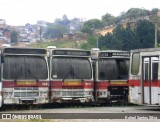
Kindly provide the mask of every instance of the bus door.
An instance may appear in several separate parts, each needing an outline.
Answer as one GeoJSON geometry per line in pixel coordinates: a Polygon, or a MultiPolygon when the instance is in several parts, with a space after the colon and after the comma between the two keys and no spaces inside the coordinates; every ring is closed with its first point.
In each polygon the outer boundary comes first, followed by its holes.
{"type": "Polygon", "coordinates": [[[152,105],[158,104],[158,69],[159,57],[155,57],[157,56],[153,57],[143,57],[142,60],[143,63],[142,68],[143,66],[142,71],[142,83],[141,81],[142,87],[142,100],[143,104],[147,104],[152,105]]]}

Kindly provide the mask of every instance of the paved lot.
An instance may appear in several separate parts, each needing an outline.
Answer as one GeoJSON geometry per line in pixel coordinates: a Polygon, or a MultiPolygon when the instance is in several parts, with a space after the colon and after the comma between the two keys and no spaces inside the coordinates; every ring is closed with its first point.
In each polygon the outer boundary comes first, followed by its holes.
{"type": "Polygon", "coordinates": [[[84,106],[86,107],[73,106],[75,107],[71,107],[63,108],[59,107],[43,108],[35,110],[13,110],[1,111],[0,113],[3,114],[11,114],[14,120],[16,117],[20,117],[20,119],[45,119],[50,119],[45,121],[62,122],[60,121],[67,122],[98,122],[96,121],[102,122],[106,121],[108,122],[113,121],[111,122],[122,121],[126,122],[141,121],[139,122],[147,121],[158,122],[160,118],[160,107],[139,106],[122,106],[112,107],[108,106],[102,107],[90,107],[84,106]]]}

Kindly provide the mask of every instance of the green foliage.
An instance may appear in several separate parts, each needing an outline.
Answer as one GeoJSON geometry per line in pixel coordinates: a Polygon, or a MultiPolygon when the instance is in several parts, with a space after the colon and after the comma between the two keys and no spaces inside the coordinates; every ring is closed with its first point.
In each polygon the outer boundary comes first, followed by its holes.
{"type": "Polygon", "coordinates": [[[77,42],[73,40],[63,40],[65,41],[59,40],[45,40],[44,42],[40,42],[32,44],[29,46],[36,48],[47,48],[47,46],[56,46],[58,48],[78,48],[79,46],[79,44],[80,46],[82,42],[80,40],[76,46],[76,44],[77,42]]]}
{"type": "Polygon", "coordinates": [[[148,15],[147,14],[147,10],[146,10],[142,8],[143,9],[139,8],[133,8],[129,9],[126,13],[126,17],[130,19],[134,19],[140,17],[148,15]]]}
{"type": "Polygon", "coordinates": [[[157,15],[157,14],[159,10],[158,8],[153,8],[150,13],[152,15],[157,15]]]}
{"type": "Polygon", "coordinates": [[[108,13],[106,13],[106,14],[102,16],[102,21],[104,24],[106,26],[114,24],[116,17],[115,17],[108,13]]]}
{"type": "Polygon", "coordinates": [[[81,44],[81,48],[83,49],[90,50],[91,48],[95,48],[97,43],[97,37],[95,36],[88,36],[87,41],[85,43],[81,44]]]}
{"type": "Polygon", "coordinates": [[[82,27],[81,30],[82,32],[90,35],[94,33],[92,32],[96,29],[99,29],[103,27],[104,27],[103,22],[99,21],[101,20],[96,19],[93,19],[86,21],[82,27]]]}
{"type": "Polygon", "coordinates": [[[115,24],[117,24],[124,20],[129,19],[130,20],[139,18],[144,17],[150,15],[156,15],[159,10],[160,9],[154,8],[150,11],[143,8],[132,8],[130,9],[126,12],[122,12],[120,16],[115,17],[113,20],[115,24]]]}
{"type": "Polygon", "coordinates": [[[16,43],[18,42],[18,38],[19,34],[16,30],[12,30],[11,33],[11,43],[17,44],[16,43]]]}
{"type": "Polygon", "coordinates": [[[138,37],[138,39],[140,42],[139,46],[137,47],[142,48],[149,48],[154,47],[154,40],[155,34],[154,36],[155,29],[154,24],[146,20],[141,20],[137,22],[137,26],[136,30],[135,30],[138,37]]]}
{"type": "MultiPolygon", "coordinates": [[[[128,23],[126,28],[125,29],[122,25],[118,25],[113,31],[113,33],[109,33],[104,36],[101,36],[99,40],[99,48],[104,49],[104,48],[109,49],[116,49],[129,50],[141,48],[153,48],[154,46],[154,24],[146,20],[140,20],[134,25],[136,25],[135,28],[131,27],[132,26],[128,23]]],[[[158,34],[158,43],[160,38],[160,37],[158,34]]]]}

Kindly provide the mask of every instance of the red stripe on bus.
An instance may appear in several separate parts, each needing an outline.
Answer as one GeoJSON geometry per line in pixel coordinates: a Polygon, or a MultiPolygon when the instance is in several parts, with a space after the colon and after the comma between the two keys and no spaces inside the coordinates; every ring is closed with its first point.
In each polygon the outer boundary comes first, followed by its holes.
{"type": "Polygon", "coordinates": [[[49,87],[49,81],[35,81],[34,85],[33,83],[29,84],[31,83],[26,84],[28,83],[24,84],[22,83],[23,81],[20,83],[19,83],[16,81],[2,81],[2,87],[4,88],[8,88],[21,87],[49,87]]]}
{"type": "Polygon", "coordinates": [[[96,82],[96,88],[99,89],[106,89],[107,88],[108,90],[108,87],[113,86],[129,86],[129,85],[128,81],[100,81],[96,82]]]}
{"type": "MultiPolygon", "coordinates": [[[[160,80],[156,82],[154,81],[148,82],[144,81],[143,84],[143,86],[155,86],[156,88],[156,86],[160,87],[160,80]]],[[[129,80],[129,86],[141,86],[141,81],[139,80],[129,80]]]]}
{"type": "Polygon", "coordinates": [[[108,89],[109,83],[104,81],[102,82],[96,82],[96,83],[95,86],[96,84],[96,89],[108,89]]]}
{"type": "Polygon", "coordinates": [[[54,89],[70,88],[75,89],[80,88],[84,88],[88,89],[93,88],[94,84],[94,81],[81,81],[81,83],[79,84],[67,84],[67,80],[65,84],[64,81],[51,81],[51,88],[54,89]]]}

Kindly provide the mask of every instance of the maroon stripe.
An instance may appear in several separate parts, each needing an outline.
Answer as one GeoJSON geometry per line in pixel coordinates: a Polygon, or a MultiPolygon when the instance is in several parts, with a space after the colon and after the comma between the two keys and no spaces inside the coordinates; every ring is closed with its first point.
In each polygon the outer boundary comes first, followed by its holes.
{"type": "MultiPolygon", "coordinates": [[[[34,81],[37,83],[33,84],[19,84],[18,81],[2,81],[2,87],[4,88],[8,88],[21,87],[49,87],[49,81],[34,81]]],[[[22,82],[23,82],[23,81],[22,80],[22,82]]]]}
{"type": "MultiPolygon", "coordinates": [[[[143,82],[144,84],[142,85],[146,86],[150,86],[149,85],[156,87],[160,87],[160,80],[156,82],[152,81],[150,83],[148,82],[143,82]]],[[[140,80],[129,80],[129,86],[141,86],[140,80]]]]}
{"type": "Polygon", "coordinates": [[[56,89],[69,88],[75,89],[79,88],[92,89],[94,85],[94,82],[92,81],[83,81],[81,84],[77,85],[68,85],[64,84],[64,81],[51,81],[51,87],[52,89],[56,89]]]}

